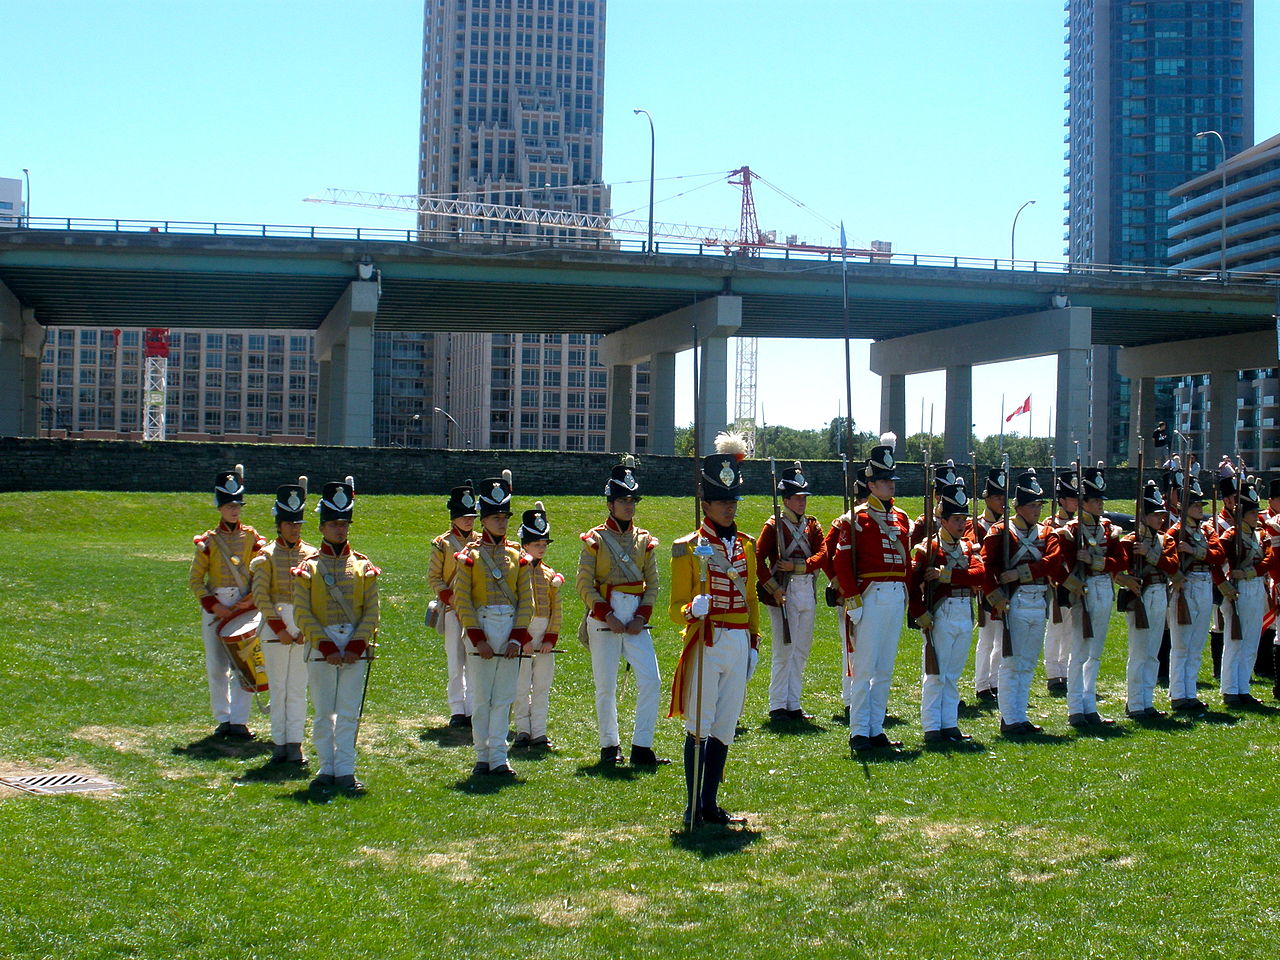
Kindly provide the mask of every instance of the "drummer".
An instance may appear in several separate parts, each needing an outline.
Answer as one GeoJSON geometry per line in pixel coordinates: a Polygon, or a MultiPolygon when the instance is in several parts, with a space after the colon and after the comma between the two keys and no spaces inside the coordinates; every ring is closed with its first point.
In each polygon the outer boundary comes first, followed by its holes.
{"type": "Polygon", "coordinates": [[[307,762],[302,750],[307,711],[307,674],[304,639],[294,617],[291,570],[304,560],[315,555],[318,550],[301,539],[307,493],[307,477],[300,476],[297,483],[278,486],[273,512],[278,536],[251,561],[250,570],[253,598],[262,616],[259,636],[270,687],[270,711],[273,751],[270,763],[303,765],[307,762]]]}
{"type": "Polygon", "coordinates": [[[214,504],[221,516],[217,526],[194,537],[195,550],[189,573],[189,586],[203,609],[202,630],[211,709],[216,726],[213,736],[250,741],[254,736],[247,725],[253,695],[242,687],[219,635],[219,626],[234,617],[254,608],[249,581],[249,562],[267,543],[253,528],[240,522],[245,493],[243,465],[236,464],[234,470],[217,473],[214,486],[214,504]]]}

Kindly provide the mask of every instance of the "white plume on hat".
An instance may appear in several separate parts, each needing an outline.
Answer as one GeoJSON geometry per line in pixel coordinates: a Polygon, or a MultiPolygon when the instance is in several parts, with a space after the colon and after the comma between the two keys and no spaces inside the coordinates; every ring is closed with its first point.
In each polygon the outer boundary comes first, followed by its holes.
{"type": "Polygon", "coordinates": [[[887,446],[892,450],[896,450],[897,435],[893,431],[888,431],[881,434],[879,441],[880,445],[887,446]]]}
{"type": "Polygon", "coordinates": [[[501,476],[507,485],[509,489],[513,489],[513,475],[511,469],[503,469],[501,472],[501,476]]]}
{"type": "Polygon", "coordinates": [[[730,454],[745,457],[747,450],[746,440],[742,434],[729,431],[722,431],[716,435],[714,443],[716,454],[730,454]]]}
{"type": "Polygon", "coordinates": [[[630,469],[635,469],[637,464],[636,458],[632,454],[628,454],[624,457],[623,464],[624,467],[630,469]]]}
{"type": "Polygon", "coordinates": [[[308,489],[308,478],[304,475],[300,475],[298,478],[297,483],[302,489],[305,493],[308,489]]]}
{"type": "Polygon", "coordinates": [[[237,476],[237,477],[242,483],[244,479],[244,468],[242,464],[236,464],[233,471],[237,476]]]}
{"type": "Polygon", "coordinates": [[[545,512],[545,508],[542,501],[535,501],[534,510],[541,512],[545,512]]]}
{"type": "Polygon", "coordinates": [[[355,485],[354,476],[348,475],[345,479],[345,483],[351,487],[354,494],[355,489],[355,485]]]}

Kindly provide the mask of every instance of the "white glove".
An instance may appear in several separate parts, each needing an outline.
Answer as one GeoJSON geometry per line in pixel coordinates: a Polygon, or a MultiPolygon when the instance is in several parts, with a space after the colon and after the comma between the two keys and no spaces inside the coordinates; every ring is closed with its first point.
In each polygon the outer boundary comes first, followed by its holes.
{"type": "Polygon", "coordinates": [[[695,595],[690,606],[690,612],[693,618],[698,619],[705,617],[710,612],[711,596],[706,594],[695,595]]]}
{"type": "Polygon", "coordinates": [[[863,608],[861,604],[855,606],[851,603],[847,603],[845,607],[845,612],[851,624],[856,626],[859,622],[863,612],[863,608]]]}
{"type": "Polygon", "coordinates": [[[753,648],[749,648],[748,655],[747,680],[749,681],[756,670],[759,657],[759,653],[757,649],[753,648]]]}

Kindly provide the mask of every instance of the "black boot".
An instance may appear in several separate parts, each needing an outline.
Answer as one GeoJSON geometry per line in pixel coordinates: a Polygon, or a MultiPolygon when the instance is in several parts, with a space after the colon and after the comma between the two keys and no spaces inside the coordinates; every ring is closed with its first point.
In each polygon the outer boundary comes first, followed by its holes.
{"type": "Polygon", "coordinates": [[[1213,677],[1220,680],[1222,655],[1223,649],[1223,632],[1219,630],[1210,631],[1210,636],[1211,654],[1213,666],[1213,677]]]}
{"type": "Polygon", "coordinates": [[[705,743],[703,778],[701,797],[701,816],[703,821],[708,823],[725,824],[732,822],[733,818],[718,806],[718,790],[723,777],[727,756],[728,746],[715,738],[708,738],[705,743]]]}
{"type": "Polygon", "coordinates": [[[686,733],[683,755],[686,786],[686,806],[684,814],[684,823],[687,828],[695,825],[700,819],[697,800],[698,796],[695,787],[696,769],[698,753],[697,741],[692,734],[686,733]]]}

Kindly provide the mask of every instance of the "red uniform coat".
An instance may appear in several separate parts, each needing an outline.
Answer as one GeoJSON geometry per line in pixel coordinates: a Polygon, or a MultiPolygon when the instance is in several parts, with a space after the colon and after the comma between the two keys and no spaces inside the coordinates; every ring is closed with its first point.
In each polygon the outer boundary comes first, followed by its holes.
{"type": "Polygon", "coordinates": [[[919,617],[926,609],[924,573],[930,567],[938,567],[942,576],[932,584],[932,601],[935,605],[948,598],[957,597],[969,598],[975,589],[981,590],[984,584],[985,570],[979,550],[968,540],[950,541],[946,546],[954,548],[944,552],[936,537],[931,539],[928,548],[923,542],[915,547],[908,585],[908,615],[914,619],[919,617]]]}
{"type": "Polygon", "coordinates": [[[833,568],[841,595],[846,598],[858,597],[874,582],[905,582],[910,569],[909,539],[910,521],[906,513],[890,503],[886,505],[872,496],[867,502],[854,508],[852,520],[847,524],[836,523],[839,531],[833,563],[833,568]]]}
{"type": "MultiPolygon", "coordinates": [[[[1033,529],[1026,529],[1015,514],[1010,539],[1010,559],[1014,561],[1011,568],[1018,570],[1021,584],[1046,584],[1055,568],[1042,553],[1047,548],[1042,536],[1043,528],[1037,523],[1033,529]],[[1041,556],[1035,557],[1025,554],[1020,559],[1015,559],[1020,551],[1021,541],[1033,532],[1040,545],[1041,556]]],[[[983,588],[989,597],[1002,588],[998,578],[1005,572],[1004,535],[1005,522],[1001,520],[992,525],[982,543],[981,556],[984,568],[984,579],[983,588]]],[[[992,617],[999,619],[998,611],[993,611],[992,617]]]]}
{"type": "Polygon", "coordinates": [[[810,574],[825,568],[825,542],[822,529],[815,517],[805,516],[803,520],[804,543],[794,544],[791,531],[787,524],[782,525],[781,550],[776,535],[775,518],[768,517],[756,542],[757,565],[756,569],[757,581],[761,588],[758,594],[760,601],[771,606],[779,606],[772,596],[780,587],[776,565],[779,559],[788,559],[800,564],[800,555],[804,557],[802,567],[792,573],[810,574]]]}

